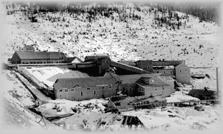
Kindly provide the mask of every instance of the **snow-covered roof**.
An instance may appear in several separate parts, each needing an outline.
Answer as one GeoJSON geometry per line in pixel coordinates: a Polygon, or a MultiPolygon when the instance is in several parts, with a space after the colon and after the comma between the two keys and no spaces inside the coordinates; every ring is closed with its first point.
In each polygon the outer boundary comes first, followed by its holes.
{"type": "Polygon", "coordinates": [[[76,86],[79,86],[84,88],[87,87],[91,87],[103,85],[114,84],[118,81],[114,78],[110,77],[111,78],[99,77],[91,77],[89,78],[65,78],[57,79],[54,84],[58,84],[57,83],[61,85],[61,87],[66,88],[72,88],[76,86]]]}
{"type": "MultiPolygon", "coordinates": [[[[152,78],[154,81],[154,83],[149,85],[150,86],[169,86],[169,84],[168,84],[159,78],[155,75],[151,74],[138,74],[136,75],[120,75],[119,78],[121,80],[123,84],[132,83],[136,83],[138,81],[138,83],[141,84],[138,80],[141,78],[145,77],[146,78],[152,78]]],[[[145,85],[144,83],[143,85],[145,85]]]]}
{"type": "Polygon", "coordinates": [[[60,52],[41,52],[25,51],[17,51],[14,53],[18,55],[20,59],[24,60],[35,59],[63,59],[65,57],[64,53],[60,52]]]}
{"type": "Polygon", "coordinates": [[[158,78],[156,77],[151,78],[153,77],[141,77],[138,81],[137,79],[137,84],[141,84],[140,85],[145,87],[146,86],[158,87],[161,86],[170,86],[170,85],[164,82],[158,78]],[[150,83],[146,83],[143,81],[147,79],[150,79],[151,82],[150,83]]]}

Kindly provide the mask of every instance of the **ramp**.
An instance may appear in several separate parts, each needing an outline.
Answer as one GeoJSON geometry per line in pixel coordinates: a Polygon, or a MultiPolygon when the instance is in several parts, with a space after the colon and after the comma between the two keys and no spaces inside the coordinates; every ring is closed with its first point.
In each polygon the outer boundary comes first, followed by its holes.
{"type": "Polygon", "coordinates": [[[149,72],[137,67],[131,66],[123,63],[112,61],[111,62],[111,66],[114,67],[119,68],[124,70],[129,71],[140,74],[150,73],[149,72]]]}

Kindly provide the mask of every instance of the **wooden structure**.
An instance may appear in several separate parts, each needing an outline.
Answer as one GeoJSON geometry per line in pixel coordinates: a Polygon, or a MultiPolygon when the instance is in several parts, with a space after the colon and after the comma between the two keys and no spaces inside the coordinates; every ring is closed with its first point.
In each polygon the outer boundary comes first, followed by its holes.
{"type": "Polygon", "coordinates": [[[57,79],[53,86],[56,100],[57,99],[77,100],[79,101],[82,100],[97,98],[100,98],[109,97],[116,94],[118,89],[119,83],[116,78],[110,77],[106,77],[108,78],[102,77],[92,77],[90,78],[69,78],[57,79]]]}
{"type": "MultiPolygon", "coordinates": [[[[176,61],[161,61],[143,60],[139,60],[135,62],[129,62],[131,61],[125,62],[125,61],[121,61],[120,64],[124,64],[125,63],[129,66],[135,67],[136,68],[140,68],[138,69],[137,69],[136,73],[160,73],[164,76],[171,76],[171,77],[176,79],[179,82],[186,84],[190,84],[190,67],[189,67],[184,63],[186,62],[182,60],[176,61]],[[165,67],[170,67],[168,66],[172,66],[172,68],[167,68],[165,67]],[[138,71],[139,69],[142,69],[142,72],[138,71]]],[[[124,67],[126,68],[128,67],[124,67]]]]}
{"type": "Polygon", "coordinates": [[[11,59],[10,60],[12,64],[39,64],[56,63],[62,63],[66,61],[66,57],[64,53],[60,52],[41,52],[25,51],[16,51],[13,55],[11,59]]]}
{"type": "Polygon", "coordinates": [[[171,78],[171,80],[166,80],[164,83],[164,80],[160,78],[156,75],[152,74],[139,74],[135,75],[122,75],[118,76],[122,84],[122,90],[123,94],[125,94],[129,96],[141,96],[145,95],[150,96],[155,96],[159,95],[164,96],[168,96],[174,92],[175,92],[174,85],[174,84],[171,78]],[[172,81],[172,84],[171,85],[167,83],[171,83],[172,81]],[[168,81],[170,82],[167,82],[168,81]]]}

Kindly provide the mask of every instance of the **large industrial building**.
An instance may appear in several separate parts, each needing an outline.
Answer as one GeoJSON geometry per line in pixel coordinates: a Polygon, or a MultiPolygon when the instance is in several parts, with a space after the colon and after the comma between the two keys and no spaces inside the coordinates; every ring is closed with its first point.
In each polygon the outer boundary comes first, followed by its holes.
{"type": "MultiPolygon", "coordinates": [[[[123,93],[129,96],[158,96],[156,95],[168,96],[172,93],[175,92],[174,85],[174,81],[173,79],[169,77],[167,81],[167,79],[165,80],[158,77],[158,75],[148,74],[139,74],[135,75],[122,75],[118,76],[122,84],[123,89],[123,93]]],[[[164,76],[167,77],[169,76],[164,76]]]]}
{"type": "Polygon", "coordinates": [[[165,76],[169,76],[175,79],[179,82],[187,84],[190,84],[191,75],[190,74],[190,67],[187,66],[183,60],[177,61],[161,61],[143,60],[139,60],[135,62],[129,61],[120,61],[121,63],[125,63],[131,66],[137,67],[142,69],[151,73],[161,73],[161,75],[165,76]]]}
{"type": "MultiPolygon", "coordinates": [[[[170,95],[175,91],[174,86],[174,79],[182,83],[190,83],[190,68],[185,65],[184,61],[153,61],[149,60],[125,63],[116,62],[111,60],[108,56],[104,55],[100,56],[86,56],[85,61],[83,62],[72,63],[73,58],[66,57],[64,53],[60,52],[44,52],[22,51],[18,51],[13,54],[11,61],[12,64],[33,64],[62,63],[66,64],[62,67],[74,67],[72,69],[84,72],[95,77],[81,78],[60,78],[56,80],[53,86],[54,95],[56,99],[80,100],[84,100],[88,99],[97,98],[109,97],[115,95],[120,91],[128,96],[161,96],[165,97],[170,95]],[[173,66],[173,68],[167,69],[166,66],[173,66]],[[122,75],[121,71],[128,72],[124,75],[122,75]],[[115,68],[115,72],[111,70],[115,68]]],[[[60,64],[53,64],[53,65],[61,67],[60,64]]]]}
{"type": "Polygon", "coordinates": [[[66,61],[66,57],[64,53],[60,52],[41,52],[25,51],[16,51],[13,55],[11,59],[10,59],[12,64],[39,64],[56,63],[61,63],[66,61]]]}
{"type": "Polygon", "coordinates": [[[118,76],[111,73],[107,73],[111,75],[106,75],[103,77],[80,78],[69,78],[57,79],[53,85],[56,99],[80,100],[90,99],[94,98],[98,98],[109,97],[117,94],[118,91],[122,91],[122,93],[127,95],[130,96],[163,96],[163,97],[168,96],[175,91],[174,86],[168,84],[159,78],[155,75],[148,74],[144,74],[128,75],[118,76]]]}
{"type": "Polygon", "coordinates": [[[116,94],[120,83],[115,78],[111,77],[92,77],[90,78],[67,78],[57,79],[53,86],[56,100],[57,99],[77,100],[79,100],[77,101],[95,98],[103,98],[112,96],[116,94]]]}

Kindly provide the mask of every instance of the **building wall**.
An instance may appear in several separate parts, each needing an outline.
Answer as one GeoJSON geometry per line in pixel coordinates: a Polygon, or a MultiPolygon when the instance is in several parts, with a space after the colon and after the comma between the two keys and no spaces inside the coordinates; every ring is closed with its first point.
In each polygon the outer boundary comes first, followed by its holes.
{"type": "Polygon", "coordinates": [[[163,89],[162,96],[165,97],[169,96],[173,93],[175,92],[174,86],[164,86],[163,89]]]}
{"type": "Polygon", "coordinates": [[[11,61],[13,64],[17,64],[21,63],[21,61],[19,57],[15,52],[12,57],[11,61]]]}
{"type": "Polygon", "coordinates": [[[101,58],[103,59],[99,59],[97,62],[98,68],[99,73],[98,71],[99,74],[103,74],[107,71],[105,70],[108,70],[111,64],[111,62],[110,58],[101,58]]]}
{"type": "Polygon", "coordinates": [[[20,60],[22,61],[18,64],[40,64],[53,63],[61,63],[65,60],[46,60],[42,59],[44,60],[20,60]]]}
{"type": "Polygon", "coordinates": [[[176,80],[182,83],[184,83],[189,84],[190,82],[191,77],[190,74],[190,68],[184,64],[182,65],[180,65],[175,68],[176,80]]]}
{"type": "Polygon", "coordinates": [[[137,90],[138,94],[137,92],[138,95],[153,96],[164,96],[162,97],[170,96],[170,94],[171,94],[175,91],[174,87],[170,86],[162,86],[158,87],[144,86],[137,86],[137,90]]]}
{"type": "Polygon", "coordinates": [[[127,95],[128,96],[135,96],[136,94],[135,89],[136,85],[134,84],[123,84],[122,86],[123,90],[122,88],[122,93],[127,95]]]}
{"type": "Polygon", "coordinates": [[[60,99],[75,100],[83,100],[97,98],[109,97],[116,94],[117,93],[117,89],[118,85],[116,84],[109,84],[106,86],[100,86],[90,87],[86,88],[78,87],[71,89],[62,88],[59,84],[55,84],[54,88],[56,99],[60,99]]]}
{"type": "Polygon", "coordinates": [[[174,75],[175,74],[174,69],[161,69],[157,70],[154,70],[154,73],[160,73],[168,75],[174,75]]]}
{"type": "Polygon", "coordinates": [[[145,70],[148,71],[152,72],[153,70],[153,61],[151,60],[142,60],[144,61],[140,60],[138,61],[137,62],[137,66],[136,64],[137,67],[145,70]]]}

